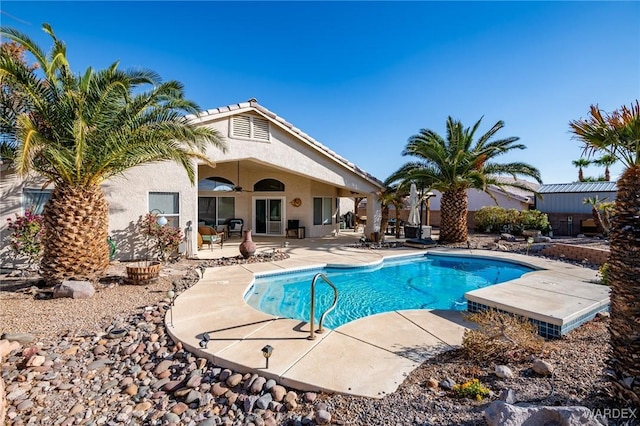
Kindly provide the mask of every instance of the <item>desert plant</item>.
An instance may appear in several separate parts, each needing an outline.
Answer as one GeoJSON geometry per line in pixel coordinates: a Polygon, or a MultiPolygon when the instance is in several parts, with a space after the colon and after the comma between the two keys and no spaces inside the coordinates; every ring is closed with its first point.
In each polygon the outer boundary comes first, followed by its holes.
{"type": "Polygon", "coordinates": [[[42,215],[35,214],[32,209],[27,209],[24,215],[20,215],[16,214],[14,219],[8,218],[7,221],[9,246],[15,259],[25,259],[29,264],[31,269],[37,270],[43,253],[43,245],[42,240],[44,233],[44,220],[42,215]]]}
{"type": "Polygon", "coordinates": [[[453,387],[453,391],[460,397],[464,397],[474,399],[480,401],[486,397],[490,396],[491,392],[488,388],[486,388],[477,378],[470,381],[466,382],[462,384],[457,384],[453,387]]]}
{"type": "Polygon", "coordinates": [[[141,225],[142,234],[146,237],[149,245],[150,257],[153,256],[163,262],[168,260],[177,250],[183,239],[183,234],[179,228],[175,228],[167,224],[161,226],[157,222],[158,216],[151,213],[147,213],[142,220],[141,225]]]}
{"type": "Polygon", "coordinates": [[[605,261],[598,269],[598,273],[600,277],[600,282],[604,285],[609,285],[609,279],[610,281],[609,272],[609,263],[605,261]]]}
{"type": "Polygon", "coordinates": [[[520,359],[530,355],[540,353],[543,347],[544,341],[537,333],[536,327],[525,318],[503,313],[492,309],[467,315],[466,319],[478,324],[478,330],[466,330],[463,337],[462,348],[463,353],[467,358],[479,362],[511,361],[515,358],[520,359]]]}
{"type": "Polygon", "coordinates": [[[611,356],[609,360],[610,374],[615,391],[615,396],[636,406],[640,405],[640,337],[640,320],[640,281],[637,276],[640,266],[640,229],[638,222],[640,207],[640,101],[636,100],[629,106],[623,106],[619,109],[610,113],[603,112],[597,105],[592,105],[586,119],[574,120],[569,123],[572,133],[583,143],[584,153],[587,157],[610,155],[625,167],[617,183],[617,192],[614,212],[611,222],[608,279],[611,289],[610,297],[611,305],[610,337],[611,356]]]}

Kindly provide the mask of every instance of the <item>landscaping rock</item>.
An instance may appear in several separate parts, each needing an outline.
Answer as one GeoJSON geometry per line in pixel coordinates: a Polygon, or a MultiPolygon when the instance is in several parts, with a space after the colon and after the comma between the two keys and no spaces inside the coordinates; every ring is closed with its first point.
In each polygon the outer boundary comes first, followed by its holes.
{"type": "Polygon", "coordinates": [[[61,284],[53,288],[53,298],[62,298],[85,299],[91,298],[95,293],[95,289],[90,281],[63,281],[61,284]]]}
{"type": "Polygon", "coordinates": [[[536,374],[543,375],[550,375],[553,373],[554,369],[553,365],[552,365],[548,362],[539,359],[535,359],[533,363],[531,368],[536,374]]]}
{"type": "Polygon", "coordinates": [[[591,416],[590,410],[585,407],[580,407],[576,406],[566,407],[534,406],[524,407],[508,404],[502,401],[495,401],[484,411],[484,416],[489,426],[509,426],[534,425],[548,425],[585,426],[601,426],[601,423],[591,416]]]}
{"type": "Polygon", "coordinates": [[[514,375],[512,371],[508,366],[502,365],[497,365],[494,372],[496,376],[500,377],[501,378],[512,378],[515,376],[514,375]]]}

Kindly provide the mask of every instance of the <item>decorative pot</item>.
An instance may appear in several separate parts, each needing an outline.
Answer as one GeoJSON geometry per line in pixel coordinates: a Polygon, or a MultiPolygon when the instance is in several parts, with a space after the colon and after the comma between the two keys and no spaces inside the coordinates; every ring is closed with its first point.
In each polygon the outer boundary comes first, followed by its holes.
{"type": "Polygon", "coordinates": [[[256,248],[256,244],[252,241],[251,230],[245,230],[244,233],[244,237],[243,241],[239,246],[239,250],[242,256],[246,259],[254,255],[256,248]]]}
{"type": "Polygon", "coordinates": [[[130,282],[134,284],[144,284],[150,281],[157,279],[162,265],[160,262],[154,261],[142,261],[126,267],[127,276],[130,282]]]}

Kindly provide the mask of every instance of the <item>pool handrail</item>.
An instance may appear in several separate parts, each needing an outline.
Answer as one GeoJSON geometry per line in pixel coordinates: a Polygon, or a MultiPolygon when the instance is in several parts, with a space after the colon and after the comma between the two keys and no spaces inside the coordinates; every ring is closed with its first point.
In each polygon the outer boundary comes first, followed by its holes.
{"type": "Polygon", "coordinates": [[[315,332],[319,334],[323,333],[323,322],[326,315],[336,307],[338,298],[338,290],[336,286],[331,282],[325,274],[321,273],[317,273],[312,280],[311,286],[310,319],[310,335],[307,340],[315,340],[314,330],[315,302],[315,286],[318,279],[321,278],[328,284],[332,287],[334,295],[334,299],[332,304],[321,316],[319,322],[319,328],[315,332]]]}

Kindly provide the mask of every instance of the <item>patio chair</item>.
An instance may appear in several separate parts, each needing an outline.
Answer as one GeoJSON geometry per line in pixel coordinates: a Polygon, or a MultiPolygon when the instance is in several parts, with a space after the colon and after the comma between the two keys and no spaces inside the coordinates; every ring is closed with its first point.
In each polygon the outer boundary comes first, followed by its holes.
{"type": "Polygon", "coordinates": [[[233,233],[237,233],[241,238],[243,234],[243,219],[239,218],[228,219],[228,223],[227,232],[230,237],[233,233]]]}
{"type": "Polygon", "coordinates": [[[204,225],[198,225],[198,233],[202,240],[202,245],[207,244],[212,251],[213,244],[219,244],[221,249],[222,249],[224,241],[223,235],[218,233],[213,227],[204,225]]]}

